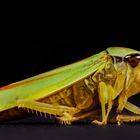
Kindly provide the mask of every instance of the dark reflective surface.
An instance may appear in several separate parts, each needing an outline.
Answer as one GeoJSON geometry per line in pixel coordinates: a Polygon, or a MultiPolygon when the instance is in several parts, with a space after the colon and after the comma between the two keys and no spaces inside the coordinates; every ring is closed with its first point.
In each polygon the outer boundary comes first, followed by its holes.
{"type": "Polygon", "coordinates": [[[82,122],[76,123],[70,126],[62,125],[57,124],[52,121],[35,117],[27,119],[13,122],[0,125],[0,140],[2,137],[2,140],[5,139],[24,140],[70,140],[106,140],[110,139],[114,140],[127,139],[125,140],[136,139],[140,139],[140,123],[134,123],[124,124],[118,127],[116,124],[108,124],[108,125],[103,127],[103,126],[92,125],[89,123],[82,122]]]}

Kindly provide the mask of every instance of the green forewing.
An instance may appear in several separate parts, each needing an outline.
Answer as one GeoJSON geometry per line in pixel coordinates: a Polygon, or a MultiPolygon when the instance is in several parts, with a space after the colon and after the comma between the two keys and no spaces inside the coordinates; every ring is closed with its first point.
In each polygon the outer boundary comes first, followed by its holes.
{"type": "Polygon", "coordinates": [[[9,85],[2,88],[0,88],[0,111],[8,109],[16,106],[16,102],[18,99],[37,100],[48,96],[78,81],[93,73],[98,69],[99,69],[104,66],[107,60],[106,57],[106,51],[104,51],[96,55],[94,55],[81,61],[62,67],[53,70],[36,76],[20,81],[9,85]]]}

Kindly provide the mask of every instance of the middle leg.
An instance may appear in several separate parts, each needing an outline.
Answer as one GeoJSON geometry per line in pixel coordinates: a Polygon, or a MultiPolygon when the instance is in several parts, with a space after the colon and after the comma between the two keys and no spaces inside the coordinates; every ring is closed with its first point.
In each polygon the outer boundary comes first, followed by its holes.
{"type": "Polygon", "coordinates": [[[95,123],[101,125],[106,125],[109,114],[112,108],[113,102],[113,96],[111,95],[114,95],[114,90],[111,85],[107,85],[103,82],[100,82],[99,85],[99,98],[101,105],[102,117],[102,121],[95,120],[91,123],[95,123]],[[108,104],[107,108],[107,112],[106,109],[106,104],[108,104]]]}

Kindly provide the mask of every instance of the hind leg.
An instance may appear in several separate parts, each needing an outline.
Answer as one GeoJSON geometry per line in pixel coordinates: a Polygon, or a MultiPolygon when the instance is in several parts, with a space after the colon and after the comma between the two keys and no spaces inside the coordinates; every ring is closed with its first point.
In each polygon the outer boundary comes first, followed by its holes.
{"type": "Polygon", "coordinates": [[[40,112],[40,114],[44,113],[44,115],[48,114],[52,115],[56,115],[60,117],[56,117],[62,122],[60,123],[70,124],[72,120],[73,121],[75,118],[72,116],[76,113],[80,111],[77,108],[71,107],[60,105],[56,105],[43,103],[36,101],[20,100],[17,101],[17,106],[20,108],[26,108],[31,110],[33,111],[31,112],[36,111],[40,112]]]}

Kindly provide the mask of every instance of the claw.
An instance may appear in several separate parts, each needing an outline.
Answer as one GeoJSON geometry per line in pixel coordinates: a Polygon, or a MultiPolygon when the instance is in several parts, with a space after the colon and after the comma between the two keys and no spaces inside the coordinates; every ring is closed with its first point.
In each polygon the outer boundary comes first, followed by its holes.
{"type": "Polygon", "coordinates": [[[106,121],[102,121],[102,122],[97,120],[93,120],[95,121],[92,121],[92,123],[100,125],[106,125],[108,123],[106,121]]]}
{"type": "Polygon", "coordinates": [[[66,126],[66,124],[70,125],[73,120],[75,120],[75,117],[74,117],[68,113],[66,112],[64,112],[62,117],[57,117],[55,118],[59,119],[60,124],[65,124],[66,126]]]}

